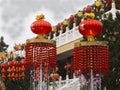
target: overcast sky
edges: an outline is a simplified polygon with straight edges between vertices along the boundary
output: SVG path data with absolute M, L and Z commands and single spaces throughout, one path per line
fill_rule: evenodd
M 12 46 L 13 48 L 14 43 L 22 43 L 26 42 L 26 39 L 31 38 L 37 36 L 31 32 L 30 27 L 31 23 L 34 21 L 37 14 L 41 14 L 41 13 L 45 14 L 46 20 L 50 22 L 52 25 L 56 25 L 58 23 L 62 21 L 66 18 L 67 18 L 71 15 L 77 13 L 77 11 L 81 10 L 88 5 L 90 5 L 94 3 L 94 0 L 0 0 L 0 36 L 4 36 L 5 41 L 8 45 L 9 43 L 9 51 L 13 49 Z

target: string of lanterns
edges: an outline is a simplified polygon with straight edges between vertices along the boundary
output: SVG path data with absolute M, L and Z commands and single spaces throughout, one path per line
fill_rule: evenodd
M 64 21 L 59 23 L 55 26 L 51 26 L 55 28 L 52 29 L 52 33 L 53 32 L 59 33 L 59 30 L 62 30 L 67 27 L 70 29 L 74 28 L 73 27 L 73 23 L 77 23 L 76 24 L 77 27 L 78 25 L 81 21 L 82 18 L 85 19 L 89 18 L 94 19 L 97 14 L 99 11 L 103 11 L 103 9 L 106 5 L 107 3 L 111 3 L 111 0 L 97 0 L 93 3 L 95 4 L 90 5 L 92 6 L 89 5 L 82 10 L 79 10 L 75 15 L 71 15 L 68 19 L 62 20 Z
M 25 66 L 26 64 L 24 59 L 19 61 L 15 60 L 12 60 L 6 63 L 2 63 L 1 66 L 2 70 L 1 71 L 2 77 L 5 81 L 6 78 L 8 78 L 13 80 L 24 79 L 25 75 Z
M 13 46 L 14 50 L 13 51 L 6 53 L 5 54 L 2 58 L 1 56 L 1 66 L 0 64 L 1 68 L 1 71 L 2 77 L 5 81 L 6 78 L 13 80 L 24 79 L 25 76 L 26 64 L 24 59 L 23 60 L 19 60 L 19 61 L 15 59 L 17 56 L 22 57 L 20 58 L 24 58 L 24 55 L 23 56 L 25 48 L 25 44 L 15 44 L 14 48 Z

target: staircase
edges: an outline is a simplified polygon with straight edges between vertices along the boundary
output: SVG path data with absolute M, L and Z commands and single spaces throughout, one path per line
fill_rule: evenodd
M 59 80 L 59 81 L 54 82 L 56 83 L 56 84 L 55 88 L 52 82 L 50 86 L 49 85 L 49 90 L 79 90 L 85 85 L 86 81 L 83 75 L 81 75 L 81 76 L 76 78 L 75 76 L 73 79 L 69 79 L 67 75 L 66 78 L 66 80 L 61 80 L 61 76 Z

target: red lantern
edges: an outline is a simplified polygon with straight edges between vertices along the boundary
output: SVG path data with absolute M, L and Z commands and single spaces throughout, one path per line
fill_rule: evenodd
M 6 77 L 6 70 L 7 66 L 6 63 L 2 63 L 1 65 L 2 71 L 1 69 L 2 77 L 4 80 Z
M 108 3 L 112 1 L 110 0 L 104 0 Z
M 101 22 L 97 20 L 85 20 L 81 22 L 78 27 L 79 31 L 82 35 L 87 37 L 88 36 L 95 36 L 99 34 L 102 30 L 103 26 Z
M 57 73 L 52 74 L 54 73 L 50 74 L 50 77 L 56 79 L 60 78 L 59 77 L 59 74 Z
M 2 63 L 1 66 L 1 68 L 6 68 L 8 66 L 4 63 Z
M 74 21 L 74 16 L 72 14 L 69 19 L 70 21 Z
M 59 74 L 57 73 L 56 72 L 53 76 L 53 78 L 58 79 L 59 78 Z
M 44 15 L 42 15 L 43 18 L 37 18 L 37 21 L 33 22 L 31 26 L 31 29 L 33 33 L 38 34 L 44 34 L 42 35 L 46 34 L 50 34 L 48 33 L 51 32 L 52 28 L 51 24 L 47 21 L 43 20 L 44 18 Z M 40 17 L 41 15 L 37 16 Z
M 4 79 L 6 78 L 6 75 L 3 73 L 1 77 Z
M 50 76 L 52 79 L 54 74 L 52 73 L 51 73 Z
M 19 63 L 19 69 L 20 75 L 19 73 L 20 76 L 18 77 L 24 79 L 25 75 L 24 71 L 25 73 L 25 67 L 26 63 L 25 59 L 22 59 Z
M 20 66 L 23 66 L 21 65 L 25 66 L 26 64 L 25 58 L 24 60 L 23 58 L 20 62 Z
M 62 29 L 61 28 L 61 24 L 59 22 L 56 27 L 57 27 L 58 30 Z
M 92 12 L 91 11 L 91 7 L 89 6 L 85 8 L 85 12 L 88 13 Z

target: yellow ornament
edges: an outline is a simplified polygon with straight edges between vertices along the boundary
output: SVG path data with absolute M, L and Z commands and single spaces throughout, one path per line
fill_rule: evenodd
M 96 0 L 95 3 L 96 7 L 100 7 L 101 6 L 101 2 L 98 0 Z
M 80 10 L 77 14 L 78 17 L 82 17 L 83 15 L 83 14 Z
M 90 13 L 85 13 L 84 16 L 86 18 L 90 18 Z
M 36 16 L 36 20 L 40 20 L 44 19 L 44 14 L 41 14 Z
M 90 13 L 90 18 L 93 19 L 95 18 L 95 14 L 94 13 Z
M 54 26 L 52 26 L 52 32 L 55 32 L 56 31 L 56 27 Z
M 68 25 L 68 21 L 66 20 L 64 20 L 63 23 L 63 25 L 67 26 Z

